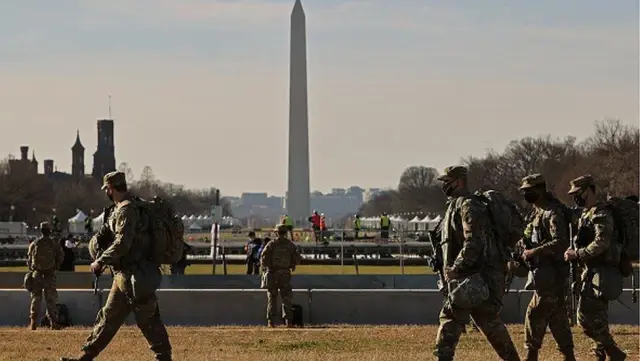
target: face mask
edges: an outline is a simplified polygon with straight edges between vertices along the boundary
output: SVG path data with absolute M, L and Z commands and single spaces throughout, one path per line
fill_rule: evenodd
M 524 193 L 524 197 L 525 201 L 529 203 L 533 203 L 537 201 L 539 197 L 539 194 L 535 192 L 529 191 L 528 191 Z
M 113 197 L 112 193 L 107 192 L 107 196 L 112 203 L 113 201 Z
M 442 186 L 442 190 L 445 195 L 449 197 L 455 189 L 454 182 L 456 181 L 448 181 L 450 182 L 443 183 Z
M 586 198 L 582 198 L 582 193 L 580 194 L 578 194 L 574 195 L 574 203 L 579 207 L 584 207 L 586 203 Z

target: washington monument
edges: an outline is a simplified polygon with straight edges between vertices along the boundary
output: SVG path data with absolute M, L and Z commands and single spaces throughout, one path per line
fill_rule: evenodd
M 307 92 L 306 43 L 306 34 L 305 15 L 300 0 L 296 0 L 291 15 L 290 44 L 290 90 L 289 111 L 288 188 L 286 201 L 287 214 L 297 223 L 308 218 L 311 212 L 310 205 L 310 187 L 309 142 Z

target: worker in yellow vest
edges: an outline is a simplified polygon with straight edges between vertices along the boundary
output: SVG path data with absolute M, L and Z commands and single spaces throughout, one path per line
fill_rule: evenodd
M 389 231 L 391 223 L 389 218 L 386 212 L 384 212 L 380 218 L 381 239 L 385 240 L 389 238 Z
M 294 241 L 294 237 L 293 232 L 294 226 L 292 218 L 285 214 L 281 223 L 285 225 L 290 236 L 291 241 Z
M 354 224 L 354 240 L 357 240 L 359 237 L 359 232 L 361 229 L 361 222 L 359 214 L 357 214 L 355 215 Z

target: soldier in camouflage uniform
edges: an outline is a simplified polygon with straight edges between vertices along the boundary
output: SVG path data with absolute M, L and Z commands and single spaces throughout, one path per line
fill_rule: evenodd
M 47 221 L 40 224 L 40 230 L 43 235 L 28 246 L 27 263 L 29 270 L 33 272 L 33 287 L 31 291 L 30 314 L 30 329 L 34 331 L 37 327 L 38 313 L 40 308 L 43 292 L 46 303 L 46 310 L 50 323 L 52 329 L 59 329 L 58 320 L 58 314 L 56 305 L 58 297 L 56 286 L 56 271 L 62 263 L 64 258 L 64 253 L 59 243 L 51 238 L 52 229 Z
M 502 254 L 494 242 L 486 207 L 473 197 L 467 187 L 467 168 L 460 166 L 446 167 L 443 175 L 437 179 L 443 182 L 443 191 L 449 198 L 448 205 L 443 224 L 441 244 L 446 282 L 480 273 L 489 287 L 489 298 L 474 309 L 465 309 L 455 306 L 449 299 L 445 302 L 439 316 L 440 322 L 434 354 L 441 361 L 453 361 L 456 347 L 463 329 L 470 317 L 488 340 L 501 359 L 511 361 L 520 359 L 506 327 L 499 316 L 505 287 L 506 265 Z
M 608 301 L 597 298 L 594 294 L 593 288 L 589 286 L 594 269 L 605 264 L 616 264 L 616 258 L 619 262 L 619 251 L 614 238 L 614 218 L 611 210 L 602 203 L 597 201 L 595 182 L 590 175 L 583 175 L 570 182 L 571 188 L 569 192 L 578 207 L 583 207 L 583 212 L 579 220 L 577 235 L 587 234 L 589 239 L 582 239 L 576 244 L 577 250 L 568 249 L 565 253 L 565 260 L 570 261 L 577 259 L 585 268 L 581 276 L 580 297 L 578 303 L 578 322 L 584 333 L 594 341 L 593 351 L 598 360 L 604 361 L 607 354 L 612 361 L 618 361 L 626 359 L 626 354 L 618 348 L 609 330 L 608 317 Z
M 286 237 L 289 228 L 281 224 L 277 226 L 278 238 L 266 244 L 260 256 L 260 262 L 263 269 L 263 282 L 264 286 L 267 290 L 267 322 L 269 327 L 274 327 L 273 321 L 275 317 L 278 291 L 282 300 L 282 311 L 287 327 L 292 327 L 293 312 L 291 303 L 293 294 L 291 284 L 291 273 L 301 261 L 301 256 L 294 243 Z
M 534 206 L 531 222 L 526 227 L 523 243 L 527 246 L 522 255 L 523 259 L 532 267 L 534 294 L 528 306 L 525 319 L 525 346 L 528 350 L 526 361 L 537 361 L 547 326 L 555 339 L 565 361 L 575 361 L 574 348 L 565 302 L 565 294 L 568 287 L 568 268 L 563 259 L 564 252 L 569 246 L 569 220 L 565 219 L 564 205 L 546 190 L 546 182 L 542 174 L 533 174 L 522 179 L 521 191 L 523 191 L 526 202 Z
M 113 274 L 113 283 L 108 297 L 104 306 L 98 313 L 94 328 L 86 343 L 82 348 L 83 354 L 77 359 L 62 358 L 61 361 L 83 361 L 94 360 L 98 355 L 110 342 L 129 314 L 133 312 L 138 325 L 158 361 L 171 361 L 171 347 L 167 331 L 161 319 L 155 291 L 159 285 L 161 275 L 157 265 L 148 260 L 151 250 L 151 240 L 147 232 L 140 231 L 146 229 L 145 218 L 141 217 L 136 202 L 128 192 L 124 172 L 112 172 L 104 175 L 102 188 L 110 199 L 115 203 L 115 207 L 105 223 L 113 236 L 113 242 L 91 265 L 91 269 L 94 274 L 100 274 L 106 266 L 111 267 Z

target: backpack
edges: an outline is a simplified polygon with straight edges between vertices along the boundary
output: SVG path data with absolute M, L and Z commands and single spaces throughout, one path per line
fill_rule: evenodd
M 57 303 L 56 306 L 58 314 L 58 325 L 64 327 L 69 327 L 73 325 L 71 319 L 69 315 L 68 307 L 64 304 Z M 50 326 L 50 320 L 48 316 L 49 315 L 45 315 L 41 321 L 41 326 L 45 327 Z
M 630 276 L 633 271 L 632 260 L 638 260 L 639 256 L 639 245 L 640 241 L 639 228 L 639 204 L 630 200 L 616 197 L 608 198 L 606 203 L 612 212 L 614 220 L 614 227 L 616 231 L 616 238 L 622 249 L 620 262 L 619 266 L 620 270 L 624 277 Z
M 34 241 L 34 249 L 33 262 L 35 270 L 46 271 L 51 270 L 55 268 L 56 264 L 56 258 L 52 239 L 40 238 Z
M 181 260 L 184 253 L 184 226 L 181 219 L 176 214 L 173 205 L 166 200 L 155 196 L 150 202 L 140 198 L 137 199 L 143 213 L 146 218 L 148 230 L 151 238 L 151 258 L 156 264 L 160 265 L 167 264 L 171 265 Z
M 524 218 L 515 203 L 509 200 L 501 193 L 495 190 L 489 190 L 484 192 L 476 191 L 474 194 L 479 201 L 487 208 L 488 213 L 498 245 L 506 261 L 509 259 L 509 250 L 513 249 L 518 241 L 522 238 L 526 224 Z

